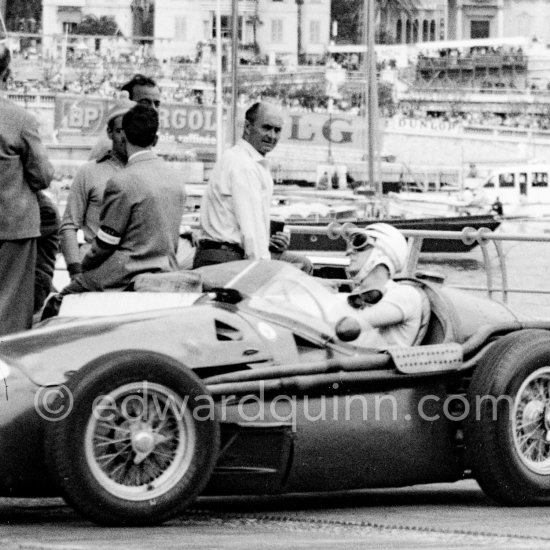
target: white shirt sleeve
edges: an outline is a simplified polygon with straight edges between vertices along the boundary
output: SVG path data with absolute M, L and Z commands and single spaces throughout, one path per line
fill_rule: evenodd
M 258 178 L 257 173 L 250 169 L 240 170 L 235 167 L 230 172 L 229 177 L 234 211 L 238 223 L 246 258 L 252 259 L 270 259 L 270 254 L 268 250 L 268 236 L 262 208 L 262 183 Z

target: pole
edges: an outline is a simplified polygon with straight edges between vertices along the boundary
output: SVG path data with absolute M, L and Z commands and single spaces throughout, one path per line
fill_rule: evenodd
M 378 97 L 375 55 L 375 42 L 374 38 L 375 30 L 375 0 L 365 0 L 365 4 L 364 11 L 366 19 L 366 31 L 367 61 L 366 65 L 367 85 L 367 109 L 368 131 L 367 139 L 368 155 L 368 176 L 370 185 L 375 187 L 376 195 L 380 198 L 382 194 L 382 189 L 376 177 L 375 168 L 375 159 L 377 151 L 378 129 Z
M 332 105 L 333 99 L 329 98 L 329 124 L 328 147 L 328 163 L 331 164 L 334 162 L 332 154 Z
M 0 2 L 0 41 L 5 42 L 7 47 L 8 46 L 7 42 L 8 38 L 7 30 L 5 25 L 5 21 L 4 19 L 6 11 L 6 2 L 4 1 L 5 2 Z
M 62 56 L 61 79 L 61 89 L 63 90 L 65 86 L 65 82 L 66 60 L 67 53 L 68 37 L 68 27 L 67 25 L 65 35 L 62 44 Z
M 237 115 L 237 104 L 238 92 L 237 75 L 238 53 L 238 0 L 232 0 L 232 52 L 231 75 L 231 115 L 232 119 L 231 144 L 234 145 L 237 140 L 237 127 L 236 123 Z
M 216 49 L 217 53 L 216 66 L 216 160 L 220 160 L 223 148 L 223 105 L 222 72 L 222 50 L 221 27 L 221 0 L 217 0 L 216 11 Z

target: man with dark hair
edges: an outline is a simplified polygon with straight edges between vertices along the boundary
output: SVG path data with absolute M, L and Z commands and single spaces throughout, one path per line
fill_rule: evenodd
M 150 272 L 165 272 L 177 270 L 176 254 L 179 237 L 179 230 L 185 199 L 185 185 L 181 174 L 163 161 L 151 150 L 157 141 L 158 113 L 150 106 L 136 105 L 122 117 L 122 126 L 124 131 L 128 161 L 126 168 L 118 172 L 107 182 L 100 218 L 100 227 L 89 251 L 82 261 L 82 271 L 60 294 L 127 287 L 138 274 Z
M 283 122 L 282 117 L 277 107 L 269 103 L 256 103 L 247 110 L 242 138 L 232 147 L 225 151 L 214 167 L 201 203 L 200 214 L 201 235 L 193 266 L 198 267 L 246 258 L 257 259 L 270 259 L 270 211 L 273 186 L 273 181 L 265 155 L 275 148 L 279 140 Z
M 31 328 L 34 304 L 35 271 L 37 251 L 37 239 L 40 235 L 40 212 L 36 193 L 49 186 L 54 172 L 39 135 L 37 122 L 32 115 L 4 97 L 0 97 L 0 306 L 0 335 Z M 4 45 L 0 45 L 0 78 L 2 89 L 6 88 L 6 82 L 9 76 L 10 52 Z
M 122 118 L 125 113 L 136 104 L 125 97 L 120 97 L 108 113 L 107 132 L 110 146 L 108 151 L 96 160 L 89 161 L 77 171 L 70 189 L 60 229 L 61 247 L 66 263 L 69 274 L 72 278 L 82 272 L 81 260 L 88 250 L 99 229 L 99 219 L 106 183 L 113 175 L 124 167 L 127 161 L 125 137 L 122 127 Z M 79 230 L 82 231 L 84 243 L 79 244 L 77 236 Z
M 139 104 L 151 107 L 158 111 L 160 107 L 161 99 L 159 87 L 154 79 L 138 73 L 133 76 L 130 80 L 121 87 L 121 93 L 128 96 L 129 99 Z M 93 160 L 103 157 L 108 151 L 110 146 L 109 142 L 102 138 L 93 146 L 89 159 Z
M 121 87 L 121 91 L 126 91 L 128 94 L 130 99 L 137 103 L 151 107 L 158 111 L 161 103 L 160 92 L 156 82 L 151 78 L 141 74 L 135 74 L 130 81 L 129 81 Z
M 131 115 L 132 116 L 124 115 L 122 120 L 124 133 L 127 141 L 131 146 L 135 146 L 144 149 L 154 146 L 157 140 L 157 133 L 159 125 L 159 120 L 157 111 L 153 115 L 151 106 L 144 109 L 133 109 Z

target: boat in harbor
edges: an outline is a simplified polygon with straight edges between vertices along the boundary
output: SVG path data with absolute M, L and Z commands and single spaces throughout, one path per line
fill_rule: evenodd
M 500 226 L 500 219 L 492 213 L 480 215 L 432 216 L 409 218 L 388 217 L 382 202 L 374 199 L 368 199 L 352 192 L 336 191 L 319 192 L 313 189 L 300 191 L 287 189 L 284 193 L 280 189 L 275 191 L 271 212 L 273 217 L 283 221 L 290 232 L 290 250 L 310 252 L 326 252 L 345 251 L 346 245 L 344 238 L 331 238 L 326 230 L 331 223 L 351 223 L 359 227 L 382 221 L 401 229 L 408 229 L 442 231 L 461 231 L 466 227 L 477 229 L 484 227 L 494 230 Z M 182 227 L 193 230 L 199 227 L 200 216 L 199 211 L 204 185 L 197 185 L 188 187 L 188 201 L 182 221 Z M 465 252 L 475 247 L 477 243 L 467 244 L 457 241 L 430 238 L 424 241 L 422 252 Z
M 508 216 L 535 219 L 550 217 L 550 191 L 549 187 L 550 171 L 550 164 L 544 163 L 525 163 L 513 165 L 504 165 L 494 169 L 486 180 L 481 185 L 478 192 L 485 205 L 494 204 L 497 198 L 502 205 L 503 215 Z
M 387 214 L 391 217 L 403 218 L 448 217 L 483 215 L 489 213 L 495 200 L 489 201 L 483 196 L 478 188 L 463 188 L 450 191 L 423 191 L 419 192 L 411 191 L 389 192 L 385 200 Z
M 391 200 L 387 195 L 380 198 L 368 197 L 352 191 L 330 191 L 305 190 L 275 194 L 272 215 L 284 221 L 290 230 L 290 250 L 331 252 L 345 250 L 346 245 L 345 240 L 321 229 L 335 223 L 351 223 L 359 227 L 382 221 L 401 229 L 411 229 L 431 231 L 461 231 L 467 227 L 478 229 L 486 227 L 493 231 L 499 227 L 501 221 L 489 208 L 475 207 L 467 200 L 460 200 L 452 195 L 448 197 L 449 204 L 453 201 L 465 205 L 465 209 L 454 209 L 450 207 L 446 210 L 435 211 L 424 210 L 416 216 L 391 215 L 389 204 Z M 466 244 L 458 241 L 431 238 L 424 241 L 422 252 L 466 252 L 476 246 L 477 243 Z M 407 193 L 414 195 L 441 195 L 440 200 L 445 199 L 445 193 L 441 192 Z M 466 208 L 470 203 L 470 209 Z

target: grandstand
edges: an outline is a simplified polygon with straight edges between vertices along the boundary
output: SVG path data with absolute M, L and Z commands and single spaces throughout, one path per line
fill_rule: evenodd
M 428 115 L 440 115 L 444 113 L 464 114 L 470 112 L 490 112 L 501 116 L 520 113 L 544 115 L 550 111 L 550 49 L 526 37 L 503 39 L 487 39 L 418 43 L 411 48 L 409 59 L 415 71 L 400 71 L 403 84 L 399 96 L 401 110 L 409 108 Z

